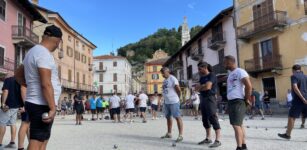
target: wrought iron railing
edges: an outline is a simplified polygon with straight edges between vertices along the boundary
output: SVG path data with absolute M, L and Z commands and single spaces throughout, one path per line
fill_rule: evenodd
M 269 71 L 269 70 L 282 68 L 281 55 L 272 55 L 274 56 L 261 57 L 248 60 L 245 61 L 245 69 L 249 72 L 254 72 Z
M 28 28 L 23 26 L 13 25 L 12 28 L 12 37 L 15 38 L 13 37 L 18 38 L 25 38 L 36 44 L 39 43 L 39 36 L 32 31 L 32 30 Z
M 276 26 L 285 26 L 287 23 L 287 12 L 283 11 L 273 11 L 273 12 L 266 14 L 260 17 L 256 18 L 250 22 L 247 23 L 237 28 L 238 36 L 240 38 L 248 38 L 254 34 L 265 30 Z
M 70 81 L 66 79 L 61 79 L 61 83 L 64 88 L 74 89 L 77 90 L 88 91 L 97 92 L 98 90 L 98 89 L 91 85 L 89 85 L 81 83 Z
M 221 32 L 217 33 L 208 38 L 208 48 L 212 48 L 216 47 L 216 45 L 220 43 L 225 42 L 225 32 Z

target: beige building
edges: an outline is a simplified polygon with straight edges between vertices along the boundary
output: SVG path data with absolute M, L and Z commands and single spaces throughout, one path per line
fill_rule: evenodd
M 304 71 L 306 74 L 307 70 L 307 0 L 234 0 L 236 25 L 237 29 L 239 62 L 241 68 L 245 68 L 252 77 L 252 84 L 255 89 L 262 92 L 265 90 L 269 91 L 270 96 L 277 100 L 285 102 L 287 90 L 291 88 L 290 81 L 290 77 L 292 73 L 291 67 L 296 63 L 303 65 Z
M 93 59 L 93 51 L 96 47 L 93 43 L 84 37 L 70 26 L 62 17 L 59 13 L 47 9 L 40 6 L 36 5 L 36 9 L 48 20 L 48 24 L 43 24 L 39 22 L 34 22 L 34 32 L 41 38 L 46 26 L 53 24 L 60 28 L 63 31 L 62 42 L 57 50 L 53 54 L 55 60 L 58 65 L 59 78 L 61 81 L 62 87 L 62 91 L 61 100 L 64 97 L 73 98 L 74 94 L 78 90 L 85 94 L 87 96 L 96 92 L 97 92 L 97 89 L 93 87 L 93 73 L 92 69 Z
M 156 92 L 158 92 L 160 94 L 162 94 L 162 87 L 164 79 L 161 74 L 160 71 L 163 65 L 169 58 L 167 52 L 166 54 L 162 49 L 158 50 L 153 54 L 153 58 L 148 60 L 145 64 L 145 69 L 146 87 L 147 87 L 146 90 L 147 94 L 153 94 Z

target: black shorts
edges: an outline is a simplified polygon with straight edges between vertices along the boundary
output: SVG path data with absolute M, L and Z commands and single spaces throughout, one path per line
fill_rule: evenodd
M 120 107 L 116 108 L 112 108 L 110 111 L 110 113 L 114 115 L 115 114 L 120 115 Z
M 91 113 L 94 114 L 96 114 L 96 109 L 91 109 Z
M 21 112 L 21 118 L 22 122 L 29 122 L 30 120 L 29 121 L 29 116 L 27 112 L 23 112 L 22 114 Z
M 140 107 L 139 110 L 140 108 L 140 112 L 146 112 L 146 107 Z
M 101 113 L 104 112 L 104 108 L 102 107 L 97 107 L 96 110 L 97 113 Z
M 128 108 L 130 109 L 125 109 L 127 115 L 128 112 L 129 113 L 133 113 L 135 109 L 133 108 Z
M 50 139 L 51 134 L 51 130 L 53 122 L 51 123 L 44 123 L 42 120 L 42 114 L 50 111 L 49 107 L 45 105 L 39 105 L 27 102 L 25 104 L 25 108 L 28 113 L 30 122 L 30 139 L 32 140 L 36 140 L 42 142 L 43 142 Z
M 296 118 L 300 118 L 298 117 L 302 114 L 304 116 L 306 116 L 307 114 L 307 105 L 303 104 L 293 104 L 292 102 L 292 105 L 289 111 L 289 117 Z
M 83 114 L 84 110 L 84 107 L 82 103 L 78 103 L 74 105 L 74 109 L 75 109 L 77 115 L 79 115 Z
M 158 109 L 158 105 L 152 104 L 151 105 L 152 110 L 157 111 Z

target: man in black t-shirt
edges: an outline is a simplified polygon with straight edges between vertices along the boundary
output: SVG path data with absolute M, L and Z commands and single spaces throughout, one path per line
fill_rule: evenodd
M 23 107 L 23 102 L 21 96 L 20 86 L 16 81 L 15 77 L 10 77 L 5 79 L 2 90 L 1 102 L 0 119 L 0 134 L 1 132 L 0 139 L 0 144 L 2 148 L 2 143 L 6 128 L 6 126 L 10 126 L 11 128 L 11 139 L 10 144 L 5 147 L 8 148 L 16 148 L 15 144 L 16 130 L 16 124 L 17 114 L 19 110 L 19 108 Z
M 288 124 L 286 133 L 282 134 L 278 134 L 279 137 L 286 139 L 290 139 L 291 137 L 291 132 L 294 126 L 295 120 L 297 118 L 306 110 L 307 104 L 307 78 L 301 70 L 301 66 L 299 65 L 295 65 L 292 67 L 293 75 L 291 76 L 292 96 L 293 96 L 292 105 L 289 111 Z

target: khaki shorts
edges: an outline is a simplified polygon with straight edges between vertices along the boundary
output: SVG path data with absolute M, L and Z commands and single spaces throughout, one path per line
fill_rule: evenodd
M 199 109 L 199 104 L 193 104 L 193 110 L 198 111 Z
M 5 112 L 1 109 L 0 110 L 0 126 L 6 126 L 15 125 L 16 123 L 17 115 L 18 111 L 18 107 L 17 109 L 9 109 L 9 110 Z
M 243 124 L 243 120 L 245 116 L 246 112 L 246 104 L 244 100 L 243 100 L 237 99 L 239 100 L 229 100 L 228 103 L 228 107 L 230 123 L 232 125 L 241 126 Z

